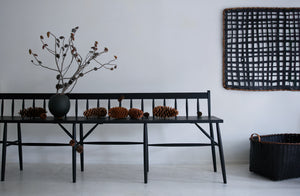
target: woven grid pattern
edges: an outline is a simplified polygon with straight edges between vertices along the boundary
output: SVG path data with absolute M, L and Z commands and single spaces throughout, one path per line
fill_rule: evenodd
M 224 24 L 223 51 L 223 85 L 225 89 L 244 90 L 300 90 L 300 66 L 299 62 L 300 50 L 300 8 L 233 8 L 231 9 L 225 9 L 223 13 Z

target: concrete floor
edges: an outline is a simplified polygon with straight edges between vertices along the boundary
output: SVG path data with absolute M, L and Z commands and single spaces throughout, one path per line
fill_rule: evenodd
M 77 177 L 77 183 L 72 183 L 71 174 L 71 164 L 29 164 L 24 163 L 24 171 L 20 172 L 17 164 L 8 163 L 6 173 L 6 181 L 0 183 L 0 196 L 36 196 L 50 195 L 53 196 L 84 195 L 99 196 L 138 196 L 142 195 L 153 196 L 184 196 L 205 195 L 210 196 L 214 195 L 231 196 L 257 196 L 261 195 L 284 196 L 300 195 L 300 178 L 292 179 L 281 181 L 272 181 L 249 172 L 247 164 L 227 164 L 227 170 L 228 184 L 223 184 L 220 170 L 215 174 L 209 164 L 195 165 L 150 165 L 149 181 L 147 185 L 143 183 L 143 170 L 142 165 L 100 165 L 86 164 L 85 173 L 78 170 Z

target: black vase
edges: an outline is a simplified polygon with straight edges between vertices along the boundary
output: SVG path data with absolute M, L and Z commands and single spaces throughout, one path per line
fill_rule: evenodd
M 65 116 L 69 111 L 70 107 L 70 101 L 68 96 L 66 95 L 62 95 L 58 94 L 56 95 L 52 95 L 54 96 L 50 97 L 48 105 L 49 110 L 53 116 L 57 118 L 61 118 Z

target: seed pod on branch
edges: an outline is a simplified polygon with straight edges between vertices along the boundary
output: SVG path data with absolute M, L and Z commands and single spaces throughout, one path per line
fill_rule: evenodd
M 49 45 L 47 44 L 43 44 L 42 49 L 43 49 Z
M 75 38 L 74 33 L 71 33 L 71 36 L 70 36 L 73 41 L 75 40 Z
M 63 85 L 61 84 L 56 84 L 56 89 L 59 90 L 57 89 L 62 89 L 63 87 Z

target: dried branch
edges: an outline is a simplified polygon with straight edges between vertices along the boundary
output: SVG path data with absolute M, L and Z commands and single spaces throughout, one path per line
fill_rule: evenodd
M 32 55 L 34 60 L 30 60 L 34 65 L 42 67 L 59 73 L 56 77 L 57 81 L 56 88 L 57 93 L 64 94 L 69 89 L 70 89 L 68 93 L 72 91 L 77 83 L 78 79 L 93 71 L 96 71 L 102 68 L 113 70 L 117 68 L 117 65 L 113 62 L 117 60 L 116 56 L 111 60 L 105 63 L 102 63 L 96 59 L 108 52 L 108 48 L 104 48 L 102 52 L 97 52 L 98 48 L 98 41 L 95 41 L 91 49 L 84 58 L 78 53 L 74 43 L 75 39 L 75 35 L 79 27 L 76 27 L 71 30 L 71 32 L 67 42 L 64 36 L 60 36 L 58 37 L 49 31 L 46 34 L 48 38 L 52 38 L 54 41 L 54 47 L 52 50 L 41 34 L 40 39 L 42 43 L 42 49 L 47 51 L 54 56 L 56 67 L 57 68 L 53 68 L 43 65 L 42 61 L 38 60 L 37 54 L 33 53 L 31 49 L 29 49 L 29 54 Z M 87 71 L 83 71 L 90 65 L 92 61 L 94 61 L 101 66 L 91 68 Z M 74 73 L 68 76 L 67 76 L 70 69 L 74 62 L 77 67 Z M 66 58 L 69 54 L 71 58 L 69 62 L 66 62 Z

